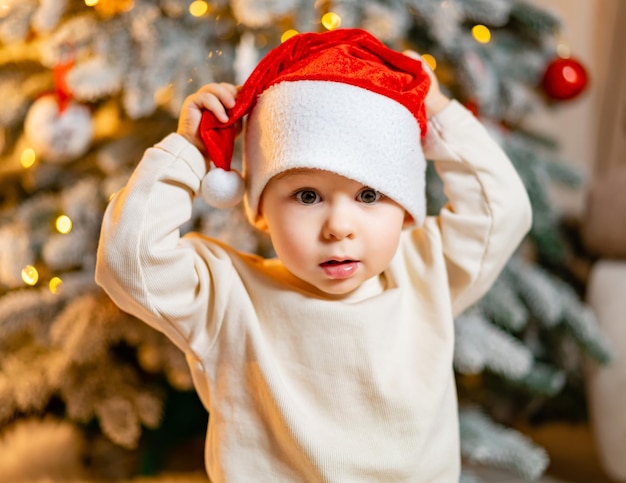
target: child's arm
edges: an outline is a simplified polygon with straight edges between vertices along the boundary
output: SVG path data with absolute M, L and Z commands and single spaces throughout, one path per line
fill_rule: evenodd
M 516 171 L 506 155 L 476 118 L 456 101 L 450 101 L 441 94 L 436 78 L 430 71 L 433 82 L 425 103 L 429 120 L 429 130 L 423 146 L 426 158 L 433 161 L 436 169 L 444 184 L 444 191 L 449 201 L 436 218 L 428 217 L 423 227 L 440 237 L 446 263 L 454 312 L 458 314 L 475 302 L 487 291 L 530 228 L 531 224 L 531 208 L 527 193 Z
M 191 216 L 192 203 L 200 188 L 200 183 L 206 172 L 206 162 L 197 133 L 202 109 L 209 109 L 219 117 L 224 115 L 223 106 L 233 103 L 236 90 L 233 86 L 211 84 L 192 95 L 185 101 L 180 117 L 178 132 L 169 135 L 154 147 L 148 149 L 125 187 L 116 194 L 105 212 L 97 255 L 96 282 L 101 285 L 119 307 L 168 335 L 182 350 L 189 350 L 192 339 L 206 323 L 207 310 L 219 310 L 219 301 L 215 301 L 215 287 L 209 282 L 219 275 L 226 277 L 230 272 L 230 260 L 219 250 L 206 249 L 200 257 L 193 240 L 181 239 L 179 229 Z M 206 327 L 209 332 L 218 328 Z

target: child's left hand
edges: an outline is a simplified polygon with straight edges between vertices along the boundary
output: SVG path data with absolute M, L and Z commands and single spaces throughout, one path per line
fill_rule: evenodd
M 430 88 L 425 100 L 425 106 L 428 119 L 429 119 L 437 114 L 447 106 L 450 101 L 450 99 L 441 92 L 439 83 L 434 73 L 428 64 L 417 52 L 410 50 L 405 50 L 403 54 L 421 62 L 431 81 Z
M 202 87 L 196 92 L 187 97 L 183 104 L 178 122 L 177 133 L 184 137 L 206 155 L 204 145 L 198 134 L 203 111 L 207 110 L 212 112 L 219 121 L 228 122 L 227 109 L 234 107 L 236 98 L 239 90 L 237 86 L 227 83 L 211 83 Z

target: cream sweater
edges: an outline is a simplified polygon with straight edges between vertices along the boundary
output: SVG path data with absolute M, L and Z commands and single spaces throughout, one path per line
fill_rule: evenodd
M 469 112 L 455 101 L 431 121 L 424 148 L 427 159 L 433 159 L 444 182 L 449 204 L 421 227 L 403 232 L 399 249 L 388 269 L 345 299 L 321 298 L 311 293 L 277 261 L 240 253 L 218 242 L 196 234 L 180 237 L 178 227 L 190 217 L 191 207 L 206 169 L 201 153 L 175 133 L 147 152 L 126 186 L 115 197 L 106 211 L 98 254 L 96 280 L 121 308 L 166 334 L 186 355 L 198 394 L 210 414 L 206 448 L 206 467 L 212 482 L 457 482 L 460 464 L 457 406 L 452 363 L 454 340 L 453 318 L 485 293 L 530 227 L 530 207 L 526 192 L 509 160 Z

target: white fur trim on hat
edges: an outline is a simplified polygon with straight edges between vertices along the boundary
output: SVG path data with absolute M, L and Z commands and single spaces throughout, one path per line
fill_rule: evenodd
M 335 82 L 306 80 L 282 82 L 267 89 L 259 98 L 247 121 L 243 157 L 246 192 L 244 199 L 248 218 L 253 224 L 257 221 L 260 198 L 264 188 L 272 177 L 284 171 L 296 168 L 311 168 L 330 171 L 359 182 L 381 192 L 403 206 L 419 225 L 423 222 L 426 210 L 425 187 L 425 160 L 421 145 L 419 124 L 407 108 L 390 98 L 359 87 Z

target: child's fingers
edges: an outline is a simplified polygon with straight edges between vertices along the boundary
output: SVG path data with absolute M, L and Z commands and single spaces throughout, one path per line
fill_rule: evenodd
M 421 56 L 416 52 L 412 50 L 408 49 L 403 51 L 403 54 L 407 56 L 417 60 L 421 60 Z
M 231 93 L 234 98 L 236 98 L 242 86 L 238 86 L 228 83 L 223 83 L 222 85 Z
M 426 113 L 429 119 L 445 108 L 450 101 L 450 99 L 441 92 L 440 86 L 437 78 L 433 70 L 430 66 L 417 52 L 410 50 L 405 50 L 402 54 L 421 62 L 423 68 L 429 77 L 431 81 L 429 90 L 425 100 Z
M 217 95 L 211 92 L 200 92 L 195 95 L 194 101 L 199 108 L 212 112 L 219 121 L 226 122 L 229 120 L 224 103 Z
M 431 79 L 431 81 L 436 82 L 436 77 L 432 69 L 428 63 L 422 58 L 420 54 L 412 50 L 404 50 L 403 54 L 420 62 L 421 62 L 423 68 Z
M 218 98 L 222 104 L 228 108 L 232 108 L 235 104 L 235 100 L 238 93 L 237 87 L 231 84 L 227 83 L 212 83 L 204 86 L 197 92 L 202 93 L 208 93 L 212 94 Z
M 420 54 L 412 50 L 404 50 L 403 54 L 413 59 L 420 61 L 424 67 L 428 72 L 432 72 L 432 70 L 429 64 L 422 58 Z

